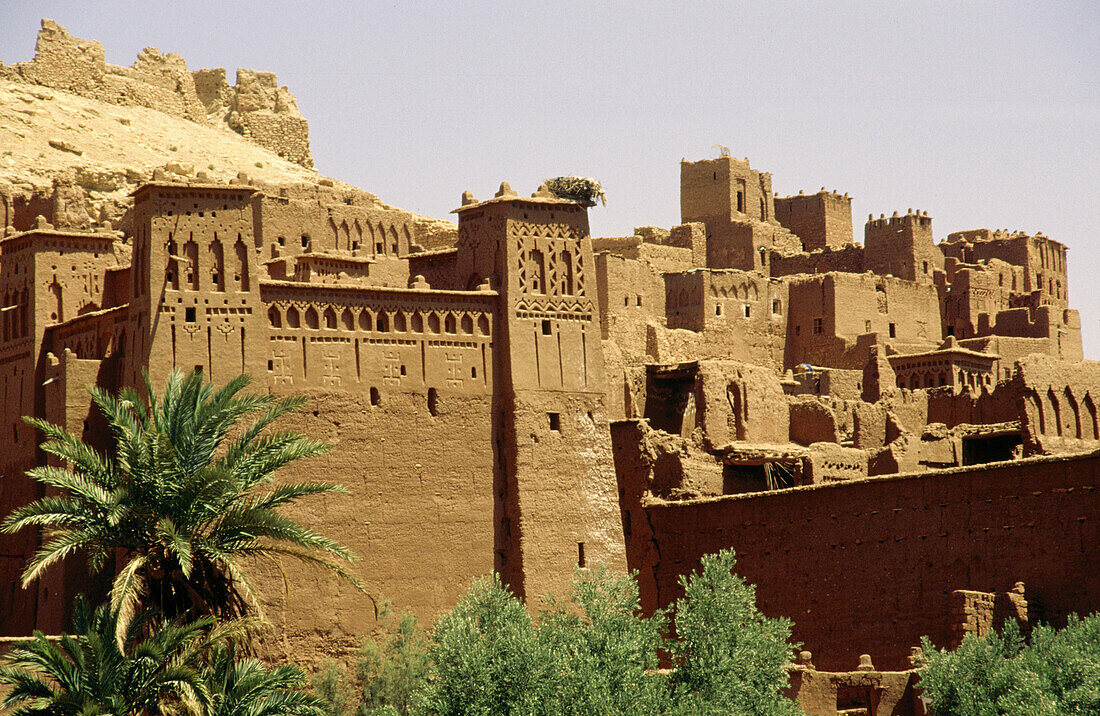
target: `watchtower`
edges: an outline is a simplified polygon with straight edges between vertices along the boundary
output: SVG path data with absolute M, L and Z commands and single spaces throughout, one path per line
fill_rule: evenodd
M 459 232 L 457 269 L 470 285 L 487 280 L 499 290 L 500 308 L 494 333 L 495 390 L 494 439 L 496 454 L 496 568 L 518 595 L 567 594 L 574 568 L 600 563 L 626 571 L 608 423 L 603 406 L 605 389 L 593 258 L 586 206 L 558 198 L 544 189 L 525 199 L 504 184 L 494 198 L 479 203 L 467 194 L 458 213 Z
M 204 371 L 208 380 L 224 381 L 239 374 L 264 375 L 265 337 L 259 293 L 259 269 L 255 244 L 253 200 L 255 188 L 244 185 L 153 183 L 145 184 L 134 192 L 134 247 L 131 265 L 130 323 L 133 327 L 129 383 L 141 385 L 140 370 L 146 365 L 154 384 L 161 382 L 173 368 Z
M 896 212 L 889 218 L 881 216 L 878 220 L 870 216 L 865 226 L 865 269 L 880 275 L 890 275 L 908 280 L 922 282 L 932 282 L 935 270 L 943 270 L 944 260 L 943 253 L 934 244 L 931 225 L 932 220 L 928 213 L 910 209 L 902 217 Z

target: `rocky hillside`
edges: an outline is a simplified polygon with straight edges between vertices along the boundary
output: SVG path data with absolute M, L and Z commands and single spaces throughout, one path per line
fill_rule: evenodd
M 236 87 L 227 84 L 224 69 L 189 71 L 181 57 L 148 47 L 129 69 L 103 63 L 103 46 L 73 37 L 57 24 L 44 19 L 33 61 L 0 67 L 0 235 L 33 227 L 40 217 L 59 228 L 88 228 L 108 222 L 117 227 L 125 223 L 130 191 L 148 180 L 215 181 L 246 180 L 272 193 L 293 185 L 323 185 L 349 203 L 385 206 L 377 197 L 353 186 L 324 177 L 313 170 L 306 138 L 304 158 L 270 141 L 260 141 L 287 127 L 305 128 L 292 95 L 269 73 L 238 70 Z M 417 216 L 418 242 L 431 247 L 453 240 L 454 224 Z

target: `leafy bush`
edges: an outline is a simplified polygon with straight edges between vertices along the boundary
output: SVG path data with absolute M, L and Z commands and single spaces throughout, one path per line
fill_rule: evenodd
M 395 615 L 387 603 L 380 611 L 382 630 L 379 639 L 367 642 L 361 651 L 356 666 L 356 674 L 360 689 L 360 703 L 358 711 L 359 716 L 380 716 L 391 713 L 403 716 L 413 713 L 414 694 L 423 682 L 429 666 L 429 638 L 419 627 L 416 618 L 409 614 Z
M 602 570 L 578 571 L 570 601 L 560 604 L 551 601 L 535 621 L 496 576 L 478 581 L 451 613 L 441 619 L 434 633 L 431 654 L 433 663 L 423 690 L 422 713 L 443 716 L 463 714 L 570 715 L 605 714 L 798 714 L 793 704 L 781 695 L 794 645 L 789 644 L 790 621 L 767 619 L 755 607 L 755 590 L 731 572 L 735 560 L 732 550 L 704 557 L 701 572 L 682 579 L 686 596 L 675 604 L 680 642 L 665 639 L 667 616 L 640 617 L 637 584 L 632 577 L 614 577 Z M 660 653 L 669 653 L 678 669 L 672 673 L 658 669 Z
M 756 607 L 755 587 L 732 572 L 735 561 L 732 549 L 703 557 L 701 571 L 679 579 L 685 595 L 675 603 L 677 632 L 680 638 L 669 647 L 679 663 L 675 679 L 681 690 L 681 700 L 692 713 L 781 714 L 800 714 L 791 701 L 782 696 L 781 689 L 788 685 L 788 673 L 784 667 L 792 661 L 794 646 L 788 642 L 791 632 L 791 620 L 766 618 Z
M 936 650 L 926 636 L 922 641 L 925 663 L 921 671 L 920 686 L 937 713 L 959 716 L 983 716 L 995 714 L 1038 716 L 1100 713 L 1100 614 L 1081 619 L 1072 615 L 1062 631 L 1041 625 L 1033 631 L 1030 646 L 1025 642 L 1016 623 L 1009 621 L 1000 634 L 994 632 L 982 637 L 967 635 L 956 651 Z

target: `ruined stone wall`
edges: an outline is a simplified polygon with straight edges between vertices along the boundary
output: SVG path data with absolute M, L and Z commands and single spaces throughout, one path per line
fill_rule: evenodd
M 808 252 L 826 248 L 840 248 L 853 244 L 853 230 L 851 210 L 851 200 L 849 196 L 823 190 L 813 195 L 800 194 L 795 196 L 775 198 L 775 217 L 778 222 L 798 236 L 802 241 L 804 250 Z
M 227 86 L 224 69 L 188 71 L 185 60 L 176 53 L 163 54 L 157 48 L 144 48 L 130 68 L 106 64 L 104 48 L 100 43 L 74 37 L 53 20 L 44 19 L 38 37 L 34 59 L 5 69 L 11 78 L 50 87 L 116 105 L 145 107 L 200 123 L 225 126 L 284 157 L 307 168 L 312 168 L 307 121 L 300 116 L 295 99 L 286 87 L 279 87 L 274 73 L 238 70 L 236 87 Z
M 731 546 L 738 552 L 737 572 L 757 587 L 757 603 L 768 616 L 790 616 L 795 623 L 794 638 L 803 642 L 823 668 L 845 668 L 856 662 L 860 653 L 870 653 L 880 669 L 906 668 L 909 649 L 926 633 L 940 646 L 950 642 L 951 591 L 961 588 L 1006 592 L 1018 581 L 1026 582 L 1031 610 L 1041 620 L 1060 623 L 1069 612 L 1090 613 L 1100 607 L 1100 576 L 1092 566 L 1100 557 L 1100 492 L 1096 488 L 1100 457 L 1076 457 L 1063 460 L 1046 458 L 979 469 L 964 469 L 680 503 L 646 502 L 644 520 L 632 515 L 633 537 L 627 539 L 629 566 L 638 570 L 645 610 L 667 606 L 680 595 L 677 577 L 697 568 L 701 555 Z M 623 482 L 630 483 L 629 459 L 622 459 Z
M 239 133 L 263 147 L 289 160 L 308 168 L 312 168 L 313 162 L 310 150 L 307 119 L 300 116 L 252 112 L 240 114 L 238 118 Z

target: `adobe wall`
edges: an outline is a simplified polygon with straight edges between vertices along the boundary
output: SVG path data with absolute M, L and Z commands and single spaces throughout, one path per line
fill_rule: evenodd
M 812 195 L 801 194 L 793 196 L 775 198 L 775 218 L 780 224 L 794 233 L 802 240 L 804 250 L 808 252 L 826 248 L 840 248 L 853 244 L 853 229 L 850 197 L 822 190 Z
M 1064 245 L 1040 234 L 1030 236 L 1022 232 L 1012 232 L 997 230 L 977 229 L 950 233 L 940 247 L 945 256 L 957 258 L 960 262 L 971 263 L 1001 259 L 1023 269 L 1023 281 L 1017 290 L 1027 293 L 1040 290 L 1044 303 L 1065 307 L 1068 301 L 1067 249 Z
M 702 334 L 693 342 L 675 335 L 661 336 L 669 346 L 668 354 L 659 356 L 662 361 L 733 357 L 778 369 L 782 368 L 789 303 L 786 282 L 771 280 L 757 273 L 734 270 L 693 269 L 685 272 L 664 273 L 667 322 L 668 329 L 685 329 Z
M 638 258 L 631 258 L 605 251 L 595 255 L 602 337 L 614 341 L 628 362 L 638 362 L 645 359 L 647 343 L 647 325 L 651 323 L 665 324 L 666 300 L 665 281 L 660 271 L 648 257 L 652 248 L 670 248 L 645 245 L 634 248 Z M 641 258 L 644 251 L 648 258 Z
M 631 518 L 653 532 L 627 540 L 629 567 L 638 569 L 644 609 L 667 606 L 680 595 L 677 577 L 698 568 L 700 556 L 731 546 L 738 552 L 737 572 L 757 587 L 757 603 L 768 616 L 788 615 L 795 621 L 794 638 L 805 643 L 822 669 L 849 669 L 861 653 L 870 653 L 878 668 L 905 669 L 909 648 L 927 633 L 938 646 L 950 642 L 951 593 L 956 588 L 1007 592 L 1018 580 L 1026 583 L 1033 614 L 1040 620 L 1058 623 L 1070 612 L 1085 614 L 1100 609 L 1100 573 L 1093 568 L 1100 556 L 1100 492 L 1096 488 L 1100 457 L 1084 456 L 1062 459 L 1044 458 L 972 469 L 960 469 L 679 503 L 649 499 L 644 506 L 645 519 Z M 625 455 L 618 463 L 630 481 L 630 461 Z
M 895 211 L 892 217 L 869 218 L 865 225 L 864 256 L 866 269 L 876 274 L 901 278 L 911 281 L 930 282 L 936 270 L 942 270 L 944 265 L 944 254 L 934 245 L 930 218 L 927 214 L 910 210 L 901 217 Z
M 861 370 L 867 361 L 866 343 L 882 342 L 894 345 L 901 352 L 917 352 L 933 348 L 942 341 L 938 292 L 933 285 L 871 275 L 830 273 L 816 276 L 799 275 L 789 279 L 789 306 L 785 365 L 789 368 L 802 363 L 855 370 Z
M 777 277 L 798 274 L 815 274 L 833 272 L 864 273 L 864 250 L 862 246 L 854 244 L 837 248 L 826 247 L 812 252 L 787 255 L 772 252 L 770 256 L 770 276 Z
M 264 559 L 248 566 L 263 594 L 266 614 L 275 630 L 261 641 L 261 652 L 270 657 L 290 659 L 318 667 L 325 658 L 347 658 L 359 648 L 361 636 L 376 629 L 376 610 L 386 598 L 398 609 L 411 611 L 426 625 L 454 605 L 473 579 L 494 570 L 494 443 L 492 435 L 493 396 L 442 390 L 432 408 L 423 388 L 382 384 L 377 404 L 373 404 L 367 383 L 326 390 L 278 387 L 276 392 L 308 395 L 302 411 L 280 422 L 281 429 L 296 430 L 332 443 L 330 453 L 303 462 L 299 468 L 320 479 L 342 483 L 351 493 L 304 500 L 295 510 L 295 519 L 346 545 L 361 559 L 350 567 L 366 586 L 367 595 L 317 568 L 287 560 L 282 564 L 285 575 Z

